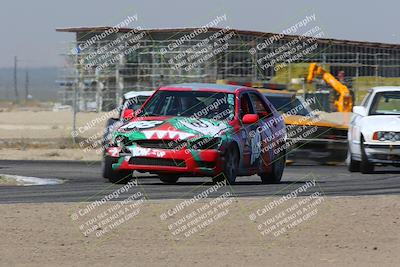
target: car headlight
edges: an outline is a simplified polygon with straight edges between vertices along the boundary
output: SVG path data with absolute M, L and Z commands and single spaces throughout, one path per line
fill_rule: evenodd
M 122 144 L 123 136 L 116 136 L 118 137 L 114 138 L 113 144 L 118 147 L 120 147 Z
M 386 141 L 400 141 L 400 132 L 395 132 L 377 131 L 379 132 L 374 132 L 373 136 L 373 140 Z
M 208 138 L 200 138 L 195 141 L 191 143 L 190 148 L 193 149 L 199 150 L 210 149 L 217 149 L 220 147 L 222 138 L 217 137 L 212 137 Z

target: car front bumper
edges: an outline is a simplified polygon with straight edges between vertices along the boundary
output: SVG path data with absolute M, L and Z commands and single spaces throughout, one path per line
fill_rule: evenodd
M 348 145 L 346 140 L 319 139 L 297 139 L 292 139 L 286 140 L 291 144 L 288 155 L 288 160 L 293 160 L 291 161 L 297 162 L 316 161 L 322 163 L 336 162 L 337 163 L 345 161 L 347 154 Z
M 400 165 L 400 144 L 384 144 L 368 143 L 364 143 L 365 152 L 369 161 L 374 163 L 389 164 Z
M 223 162 L 224 159 L 222 153 L 218 150 L 214 149 L 202 150 L 182 149 L 177 151 L 165 149 L 147 149 L 146 155 L 134 156 L 130 153 L 116 153 L 116 147 L 106 149 L 109 155 L 114 158 L 118 158 L 118 162 L 112 165 L 114 170 L 134 170 L 143 172 L 160 173 L 173 173 L 191 176 L 203 175 L 204 176 L 211 176 L 219 174 L 222 170 Z

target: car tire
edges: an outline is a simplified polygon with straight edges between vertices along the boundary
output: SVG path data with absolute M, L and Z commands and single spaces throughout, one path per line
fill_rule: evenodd
M 360 161 L 357 161 L 352 158 L 352 154 L 349 149 L 348 152 L 348 171 L 353 172 L 359 172 L 360 170 Z
M 262 183 L 265 184 L 275 184 L 280 183 L 282 177 L 286 162 L 286 155 L 285 151 L 282 151 L 272 163 L 271 172 L 269 173 L 263 173 L 259 174 Z
M 126 183 L 131 179 L 132 175 L 132 171 L 124 171 L 126 170 L 121 171 L 117 171 L 112 168 L 112 164 L 117 163 L 118 159 L 112 157 L 108 155 L 107 155 L 103 158 L 102 167 L 102 172 L 103 178 L 104 178 L 108 179 L 111 183 L 120 184 L 122 183 Z
M 374 167 L 373 163 L 369 162 L 368 158 L 365 151 L 364 143 L 364 139 L 362 136 L 360 145 L 361 147 L 361 156 L 360 169 L 361 173 L 365 174 L 369 174 L 374 172 Z
M 229 184 L 233 184 L 236 182 L 236 178 L 238 173 L 239 163 L 239 152 L 236 146 L 235 145 L 231 145 L 226 151 L 225 156 L 225 160 L 222 173 L 213 179 L 213 182 L 217 182 L 225 180 Z
M 159 177 L 160 181 L 161 181 L 165 184 L 176 184 L 180 177 L 178 175 L 164 174 L 159 174 Z

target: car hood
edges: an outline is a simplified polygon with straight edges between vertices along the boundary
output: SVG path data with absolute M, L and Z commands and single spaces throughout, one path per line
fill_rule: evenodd
M 400 131 L 400 115 L 375 115 L 371 116 L 367 116 L 362 118 L 361 122 L 363 130 L 366 130 L 367 132 L 384 131 L 396 131 L 396 132 Z
M 159 139 L 170 140 L 183 140 L 202 137 L 218 137 L 233 130 L 233 127 L 224 121 L 202 118 L 200 119 L 188 117 L 137 117 L 124 124 L 116 131 L 115 136 L 120 135 L 126 136 L 131 140 L 155 140 Z

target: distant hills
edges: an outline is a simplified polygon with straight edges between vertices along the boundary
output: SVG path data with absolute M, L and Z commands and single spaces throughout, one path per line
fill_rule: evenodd
M 59 67 L 49 67 L 31 68 L 27 69 L 20 67 L 17 73 L 18 86 L 18 90 L 20 99 L 25 99 L 25 84 L 26 70 L 28 70 L 29 74 L 29 92 L 33 97 L 33 99 L 45 101 L 59 101 L 58 92 L 59 88 L 55 81 L 57 80 Z M 15 100 L 14 85 L 14 79 L 13 68 L 0 68 L 0 100 Z

